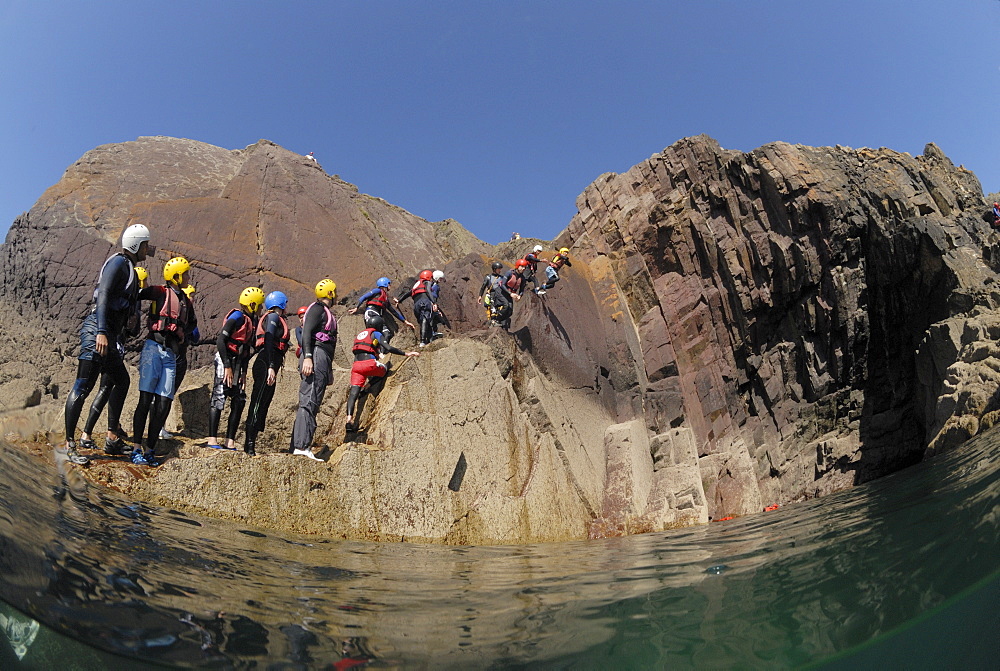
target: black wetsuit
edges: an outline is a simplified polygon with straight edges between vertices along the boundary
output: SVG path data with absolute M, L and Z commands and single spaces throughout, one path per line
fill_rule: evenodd
M 262 318 L 263 324 L 258 330 L 263 330 L 263 342 L 257 353 L 252 367 L 253 385 L 250 396 L 250 403 L 245 428 L 246 435 L 244 449 L 248 454 L 255 454 L 256 435 L 264 429 L 267 415 L 275 392 L 276 385 L 267 385 L 268 372 L 273 370 L 276 374 L 283 364 L 290 334 L 284 318 L 278 312 L 269 312 Z

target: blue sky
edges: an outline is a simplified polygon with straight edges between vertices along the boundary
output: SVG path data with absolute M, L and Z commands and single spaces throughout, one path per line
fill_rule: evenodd
M 727 148 L 748 151 L 768 142 L 881 147 L 918 154 L 932 140 L 955 162 L 977 173 L 987 193 L 1000 190 L 1000 2 L 993 0 L 695 2 L 393 1 L 213 1 L 129 2 L 6 0 L 0 4 L 0 132 L 5 153 L 0 184 L 0 234 L 85 152 L 99 145 L 153 134 L 190 138 L 235 150 L 266 138 L 296 152 L 314 151 L 326 171 L 431 221 L 452 217 L 489 243 L 507 239 L 512 231 L 550 240 L 569 223 L 578 193 L 603 172 L 622 172 L 683 137 L 707 133 Z

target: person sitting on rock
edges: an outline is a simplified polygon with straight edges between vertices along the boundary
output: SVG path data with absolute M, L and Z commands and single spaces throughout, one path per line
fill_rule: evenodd
M 544 291 L 539 292 L 539 282 L 537 276 L 537 267 L 540 259 L 537 255 L 543 251 L 542 245 L 535 245 L 532 250 L 523 257 L 523 260 L 527 262 L 524 273 L 525 282 L 531 282 L 534 286 L 534 293 L 544 295 Z
M 370 313 L 378 315 L 386 325 L 382 333 L 386 343 L 395 335 L 395 331 L 392 327 L 394 319 L 408 326 L 412 329 L 416 328 L 414 324 L 408 321 L 402 313 L 392 305 L 388 291 L 391 285 L 391 280 L 387 277 L 382 277 L 377 280 L 375 287 L 367 292 L 359 298 L 356 306 L 348 311 L 348 314 L 355 314 L 364 306 L 363 315 L 367 316 Z
M 417 280 L 410 289 L 403 292 L 394 300 L 396 305 L 407 298 L 412 298 L 414 302 L 414 314 L 419 326 L 419 346 L 424 347 L 432 342 L 433 324 L 433 315 L 438 309 L 432 298 L 431 290 L 433 279 L 433 270 L 426 269 L 421 271 Z
M 150 286 L 139 292 L 138 299 L 150 301 L 148 334 L 140 356 L 139 369 L 139 398 L 133 417 L 133 438 L 135 445 L 132 456 L 133 464 L 156 466 L 155 448 L 175 395 L 177 360 L 185 340 L 197 325 L 193 307 L 183 288 L 188 282 L 190 263 L 185 257 L 174 257 L 167 261 L 162 270 L 166 286 Z M 148 422 L 148 432 L 144 443 L 142 436 Z
M 548 264 L 545 270 L 547 279 L 546 283 L 542 285 L 537 293 L 541 295 L 553 287 L 559 279 L 558 271 L 565 265 L 571 267 L 572 265 L 569 258 L 569 249 L 563 246 Z
M 253 383 L 245 429 L 244 452 L 250 456 L 256 456 L 256 436 L 264 429 L 268 411 L 274 395 L 278 371 L 282 366 L 290 338 L 289 328 L 285 316 L 288 298 L 282 291 L 273 291 L 266 296 L 264 303 L 265 315 L 259 320 L 255 335 L 256 358 L 252 367 Z
M 209 432 L 208 447 L 216 449 L 235 449 L 235 438 L 246 401 L 245 386 L 248 364 L 252 353 L 256 327 L 256 318 L 264 302 L 264 293 L 259 287 L 247 287 L 240 295 L 238 309 L 231 310 L 224 319 L 223 326 L 216 340 L 215 370 L 209 415 Z M 218 430 L 226 398 L 230 398 L 230 411 L 226 435 L 226 445 L 222 445 L 218 438 Z
M 383 321 L 379 315 L 366 312 L 365 319 L 366 328 L 356 335 L 352 349 L 355 359 L 351 369 L 351 385 L 347 405 L 347 416 L 345 428 L 349 433 L 358 430 L 354 418 L 354 412 L 357 399 L 365 383 L 373 378 L 384 378 L 387 373 L 387 366 L 379 361 L 379 357 L 385 352 L 406 356 L 420 356 L 418 351 L 405 352 L 388 344 L 382 337 Z
M 139 292 L 138 279 L 134 270 L 136 262 L 155 255 L 155 247 L 149 244 L 150 232 L 144 224 L 131 224 L 123 233 L 121 242 L 122 250 L 107 259 L 99 272 L 97 286 L 94 291 L 94 307 L 81 324 L 77 377 L 67 397 L 64 416 L 66 442 L 60 453 L 73 464 L 86 465 L 90 460 L 77 452 L 74 438 L 76 426 L 87 397 L 100 377 L 108 376 L 108 441 L 113 455 L 125 452 L 123 439 L 127 435 L 120 425 L 120 418 L 130 383 L 129 375 L 122 358 L 124 350 L 122 338 L 128 320 L 135 313 Z
M 336 285 L 330 278 L 319 281 L 314 290 L 317 300 L 308 307 L 303 318 L 301 346 L 299 403 L 293 426 L 290 449 L 293 455 L 304 456 L 322 462 L 311 450 L 312 443 L 317 424 L 316 418 L 327 387 L 332 381 L 332 364 L 335 353 L 338 332 L 337 321 L 330 308 L 336 295 Z
M 503 263 L 496 261 L 491 264 L 491 273 L 485 276 L 478 295 L 477 303 L 486 305 L 491 325 L 499 327 L 500 323 L 497 319 L 497 312 L 501 306 L 494 303 L 492 298 L 503 278 L 501 271 L 503 268 Z

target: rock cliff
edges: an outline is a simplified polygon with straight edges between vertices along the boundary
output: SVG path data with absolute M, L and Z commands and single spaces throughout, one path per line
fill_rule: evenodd
M 339 283 L 342 344 L 361 326 L 346 307 L 382 273 L 402 281 L 424 267 L 441 267 L 448 274 L 441 302 L 453 328 L 415 360 L 397 361 L 380 395 L 364 399 L 363 432 L 344 443 L 342 431 L 350 355 L 341 344 L 317 436 L 326 464 L 285 455 L 298 378 L 291 366 L 282 376 L 259 458 L 201 448 L 211 371 L 194 369 L 179 393 L 171 425 L 184 435 L 163 445 L 175 455 L 156 471 L 105 461 L 86 469 L 88 477 L 148 501 L 270 527 L 351 538 L 459 543 L 500 543 L 560 540 L 642 532 L 708 521 L 823 494 L 891 472 L 959 443 L 996 422 L 1000 376 L 997 237 L 982 215 L 987 208 L 979 182 L 930 144 L 920 158 L 883 149 L 813 148 L 777 143 L 746 153 L 725 150 L 707 136 L 680 141 L 621 175 L 604 174 L 577 199 L 578 213 L 552 246 L 570 246 L 574 262 L 544 299 L 529 294 L 517 304 L 510 334 L 487 328 L 475 296 L 492 257 L 511 262 L 530 249 L 533 239 L 487 246 L 453 221 L 431 223 L 359 191 L 306 159 L 265 141 L 237 152 L 171 138 L 143 138 L 90 151 L 15 224 L 1 249 L 8 339 L 0 353 L 0 394 L 11 431 L 58 430 L 58 406 L 75 370 L 76 333 L 100 264 L 127 223 L 146 222 L 161 250 L 149 267 L 154 278 L 173 253 L 192 259 L 202 333 L 213 336 L 224 311 L 248 283 L 287 292 L 296 306 L 310 300 L 312 283 L 326 274 Z M 210 345 L 192 355 L 195 365 L 209 361 Z

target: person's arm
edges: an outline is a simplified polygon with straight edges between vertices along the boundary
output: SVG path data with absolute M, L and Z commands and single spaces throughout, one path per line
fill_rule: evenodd
M 570 261 L 569 257 L 565 257 L 564 260 L 566 266 L 571 267 L 572 265 L 571 261 Z
M 377 287 L 371 290 L 370 290 L 358 299 L 357 305 L 349 311 L 349 314 L 356 314 L 362 307 L 367 301 L 373 298 L 380 293 L 380 289 Z
M 223 385 L 229 387 L 233 386 L 234 378 L 234 363 L 235 357 L 229 351 L 227 345 L 230 335 L 236 332 L 240 327 L 245 316 L 241 311 L 234 317 L 227 319 L 216 340 L 217 349 L 224 366 Z
M 480 303 L 482 302 L 482 298 L 489 286 L 492 275 L 487 275 L 484 279 L 479 292 L 477 302 Z
M 110 327 L 110 302 L 123 293 L 128 283 L 128 273 L 132 272 L 131 265 L 123 256 L 115 256 L 106 264 L 99 280 L 96 303 L 96 314 L 98 334 L 108 335 Z
M 381 332 L 373 332 L 373 340 L 377 349 L 380 349 L 385 352 L 405 356 L 419 356 L 419 352 L 414 351 L 412 352 L 407 352 L 395 347 L 381 341 Z

